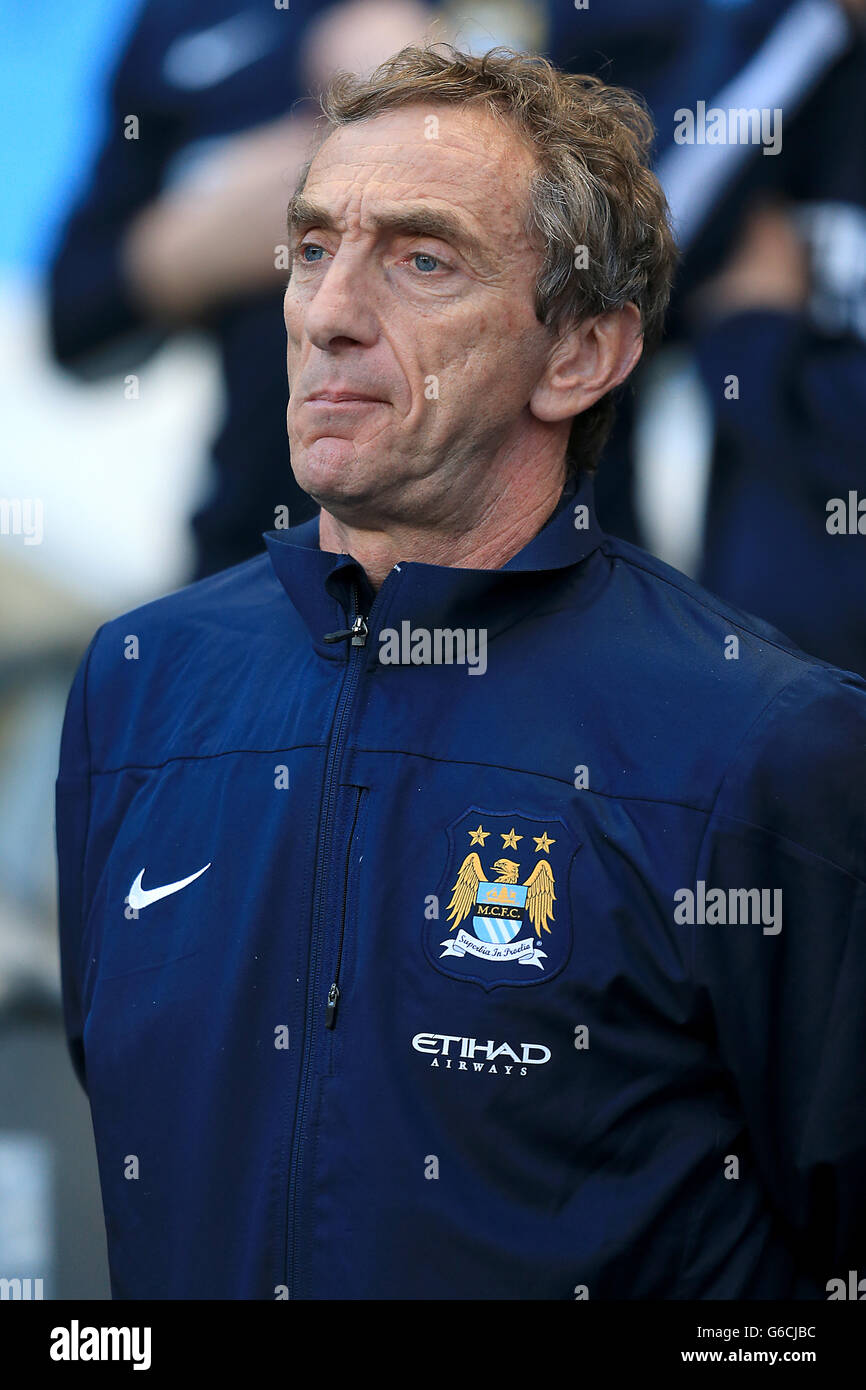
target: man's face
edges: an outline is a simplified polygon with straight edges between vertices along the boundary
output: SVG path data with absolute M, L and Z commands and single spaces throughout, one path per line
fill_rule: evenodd
M 492 460 L 518 456 L 533 423 L 528 400 L 551 351 L 551 336 L 535 317 L 534 290 L 540 259 L 524 232 L 533 154 L 486 111 L 421 103 L 338 129 L 327 138 L 310 168 L 292 237 L 293 265 L 285 299 L 290 394 L 288 425 L 293 469 L 300 485 L 331 513 L 348 520 L 449 516 L 469 497 Z

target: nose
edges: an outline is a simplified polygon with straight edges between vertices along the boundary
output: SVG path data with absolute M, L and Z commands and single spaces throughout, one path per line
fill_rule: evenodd
M 371 346 L 378 336 L 378 320 L 374 308 L 373 269 L 361 248 L 349 245 L 344 241 L 337 250 L 306 306 L 303 326 L 310 341 L 322 351 L 334 351 L 343 346 L 356 345 Z

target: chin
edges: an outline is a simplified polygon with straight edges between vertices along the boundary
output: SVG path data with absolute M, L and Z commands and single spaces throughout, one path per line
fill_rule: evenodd
M 331 504 L 347 504 L 364 499 L 369 493 L 371 480 L 364 476 L 363 464 L 356 445 L 351 439 L 328 437 L 316 440 L 310 445 L 290 444 L 292 468 L 299 486 L 321 506 L 330 510 Z

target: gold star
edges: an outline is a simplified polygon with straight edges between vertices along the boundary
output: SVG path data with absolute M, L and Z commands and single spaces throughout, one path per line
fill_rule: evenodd
M 509 847 L 517 849 L 517 840 L 524 838 L 522 835 L 516 835 L 513 826 L 507 835 L 500 832 L 501 836 L 503 839 L 503 848 Z
M 469 831 L 471 844 L 480 844 L 483 848 L 485 839 L 491 832 L 484 832 L 480 823 L 476 831 Z
M 549 846 L 557 842 L 549 837 L 545 831 L 541 837 L 531 837 L 535 840 L 537 853 L 549 851 Z

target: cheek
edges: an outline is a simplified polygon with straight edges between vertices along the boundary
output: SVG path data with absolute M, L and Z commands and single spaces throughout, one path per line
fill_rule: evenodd
M 293 293 L 290 285 L 284 298 L 283 309 L 283 316 L 288 340 L 295 344 L 299 343 L 302 332 L 304 309 L 297 295 Z
M 441 344 L 447 356 L 447 373 L 454 385 L 457 398 L 463 400 L 474 394 L 479 410 L 495 410 L 504 398 L 523 392 L 532 373 L 537 347 L 535 335 L 524 314 L 512 312 L 476 311 L 465 323 L 454 325 Z
M 435 334 L 422 336 L 419 345 L 419 359 L 425 371 L 440 373 L 461 394 L 487 376 L 489 358 L 493 349 L 490 333 L 490 316 L 486 311 L 475 311 L 453 318 L 448 322 L 437 326 Z
M 539 326 L 527 297 L 498 292 L 474 296 L 472 303 L 465 306 L 466 311 L 455 317 L 444 337 L 445 346 L 469 360 L 476 356 L 487 361 L 496 359 L 507 369 L 515 364 L 515 357 L 524 358 L 531 344 L 536 344 Z

